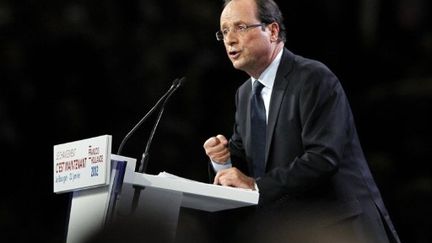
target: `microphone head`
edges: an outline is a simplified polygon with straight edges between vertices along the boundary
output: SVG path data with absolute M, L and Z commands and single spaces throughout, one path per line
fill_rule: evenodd
M 175 88 L 176 87 L 177 87 L 179 79 L 177 77 L 172 83 L 172 84 L 170 88 L 171 89 Z
M 178 87 L 182 86 L 186 79 L 187 78 L 183 77 L 179 79 L 177 79 L 174 81 L 176 85 L 176 87 Z

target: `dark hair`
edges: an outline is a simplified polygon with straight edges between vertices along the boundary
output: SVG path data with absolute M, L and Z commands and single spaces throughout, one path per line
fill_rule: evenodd
M 280 10 L 278 5 L 272 0 L 255 0 L 255 2 L 257 6 L 257 16 L 260 21 L 265 24 L 270 24 L 274 22 L 278 24 L 280 29 L 279 34 L 279 39 L 285 43 L 286 41 L 286 30 L 283 21 L 283 16 Z M 224 0 L 224 7 L 230 2 L 234 0 Z

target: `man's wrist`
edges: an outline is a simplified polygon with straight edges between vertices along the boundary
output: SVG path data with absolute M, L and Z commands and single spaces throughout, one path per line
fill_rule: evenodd
M 212 163 L 218 164 L 221 165 L 225 165 L 228 161 L 223 162 L 215 161 L 211 159 L 210 159 Z

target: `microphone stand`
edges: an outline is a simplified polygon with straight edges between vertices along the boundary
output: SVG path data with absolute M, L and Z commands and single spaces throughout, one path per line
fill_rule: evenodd
M 184 79 L 184 77 L 177 82 L 178 83 L 166 97 L 166 98 L 163 103 L 159 112 L 158 115 L 157 119 L 153 127 L 146 145 L 146 147 L 141 159 L 140 164 L 138 171 L 140 173 L 145 173 L 146 171 L 147 166 L 149 157 L 149 151 L 154 135 L 159 123 L 162 116 L 167 102 L 171 96 L 177 89 L 177 88 L 181 86 Z

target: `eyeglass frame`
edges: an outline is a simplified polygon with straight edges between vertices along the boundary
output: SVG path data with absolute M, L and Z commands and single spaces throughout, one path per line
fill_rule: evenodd
M 265 27 L 268 24 L 262 23 L 258 23 L 260 24 L 251 24 L 249 25 L 241 24 L 234 26 L 233 30 L 233 33 L 243 33 L 247 32 L 250 28 L 253 28 L 261 26 L 264 31 Z M 223 41 L 227 35 L 231 30 L 228 27 L 226 30 L 226 34 L 222 34 L 224 30 L 219 30 L 215 33 L 217 42 L 218 41 Z

